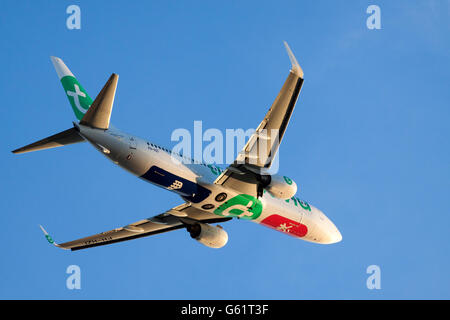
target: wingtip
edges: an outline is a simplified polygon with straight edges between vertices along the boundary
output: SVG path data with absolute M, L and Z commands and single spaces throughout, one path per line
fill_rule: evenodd
M 284 45 L 285 47 L 291 62 L 291 71 L 298 76 L 303 79 L 304 78 L 304 74 L 303 71 L 288 44 L 285 40 L 284 42 Z
M 116 73 L 112 73 L 112 75 L 111 76 L 113 80 L 117 82 L 119 78 L 119 75 Z
M 48 242 L 53 245 L 57 247 L 65 249 L 55 242 L 52 238 L 44 228 L 42 225 L 39 225 L 40 228 L 44 234 L 45 237 Z
M 24 153 L 24 147 L 20 147 L 22 148 L 18 148 L 16 149 L 11 151 L 11 153 L 15 154 L 19 154 Z

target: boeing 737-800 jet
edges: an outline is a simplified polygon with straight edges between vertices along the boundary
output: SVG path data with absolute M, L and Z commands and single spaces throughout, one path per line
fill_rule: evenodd
M 281 90 L 262 121 L 232 164 L 223 170 L 215 165 L 192 162 L 184 156 L 119 130 L 109 125 L 118 79 L 118 74 L 112 74 L 94 101 L 60 58 L 50 57 L 72 107 L 78 122 L 74 122 L 72 128 L 13 151 L 17 154 L 57 147 L 87 141 L 96 149 L 119 166 L 140 178 L 182 196 L 183 203 L 155 216 L 95 235 L 60 244 L 55 243 L 48 233 L 40 226 L 48 241 L 58 247 L 65 249 L 77 250 L 129 240 L 180 229 L 186 229 L 191 237 L 206 246 L 214 248 L 221 248 L 228 242 L 228 233 L 220 226 L 211 224 L 225 222 L 235 218 L 255 222 L 300 239 L 321 244 L 329 244 L 341 241 L 342 237 L 335 225 L 318 209 L 296 197 L 297 185 L 291 178 L 276 174 L 270 174 L 268 170 L 271 166 L 285 132 L 293 111 L 304 80 L 304 73 L 286 42 L 285 44 L 292 66 L 289 74 Z

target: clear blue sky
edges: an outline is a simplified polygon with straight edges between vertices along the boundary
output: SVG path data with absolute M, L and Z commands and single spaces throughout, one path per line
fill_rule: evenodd
M 1 298 L 46 298 L 245 299 L 335 299 L 450 298 L 449 194 L 450 188 L 450 89 L 450 1 L 183 1 L 131 1 L 3 1 L 0 13 L 0 56 L 2 63 L 0 86 L 2 101 L 0 194 Z M 343 242 L 326 247 L 301 241 L 242 220 L 224 224 L 231 240 L 223 250 L 212 250 L 192 241 L 184 230 L 79 252 L 60 251 L 47 243 L 37 225 L 44 224 L 56 240 L 62 242 L 118 227 L 159 213 L 181 203 L 179 197 L 144 182 L 113 165 L 87 143 L 17 156 L 11 150 L 70 127 L 74 117 L 48 56 L 60 56 L 94 98 L 113 71 L 120 75 L 112 121 L 118 128 L 170 147 L 170 133 L 177 128 L 192 128 L 194 120 L 203 120 L 203 128 L 253 128 L 258 125 L 288 74 L 289 62 L 281 41 L 287 40 L 305 71 L 305 83 L 280 151 L 281 172 L 289 174 L 300 187 L 299 197 L 322 209 L 341 229 Z M 82 290 L 66 290 L 66 267 L 72 264 L 81 266 Z M 78 3 L 82 13 L 81 30 L 66 29 L 66 7 Z M 366 289 L 366 268 L 373 264 L 381 266 L 381 291 Z M 368 30 L 366 8 L 371 4 L 380 5 L 382 30 Z

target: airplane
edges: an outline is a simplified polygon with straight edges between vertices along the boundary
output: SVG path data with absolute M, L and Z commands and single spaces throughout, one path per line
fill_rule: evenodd
M 336 226 L 322 211 L 297 197 L 297 184 L 286 176 L 269 173 L 297 101 L 304 79 L 304 73 L 288 45 L 284 42 L 291 64 L 290 72 L 281 90 L 260 124 L 251 136 L 234 162 L 224 169 L 216 165 L 199 162 L 148 141 L 126 133 L 109 124 L 119 75 L 113 73 L 95 99 L 91 99 L 87 92 L 60 58 L 50 57 L 78 121 L 73 123 L 73 127 L 13 151 L 18 154 L 64 146 L 86 141 L 115 164 L 144 180 L 179 195 L 184 202 L 162 213 L 106 232 L 59 244 L 40 226 L 49 243 L 63 249 L 77 250 L 106 245 L 186 228 L 191 238 L 210 248 L 222 248 L 228 241 L 228 234 L 219 223 L 224 223 L 234 218 L 251 221 L 306 241 L 321 244 L 332 244 L 342 241 L 342 236 Z

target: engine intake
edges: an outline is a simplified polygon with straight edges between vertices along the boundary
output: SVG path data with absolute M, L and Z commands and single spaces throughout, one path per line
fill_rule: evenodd
M 221 228 L 223 227 L 218 226 L 214 226 L 207 224 L 198 223 L 196 224 L 186 226 L 189 233 L 191 237 L 199 242 L 204 245 L 211 248 L 220 248 L 226 245 L 228 239 L 228 235 L 226 231 Z
M 264 188 L 274 196 L 281 199 L 286 200 L 292 198 L 297 192 L 297 185 L 294 181 L 289 178 L 285 176 L 276 175 L 272 175 L 269 184 Z

